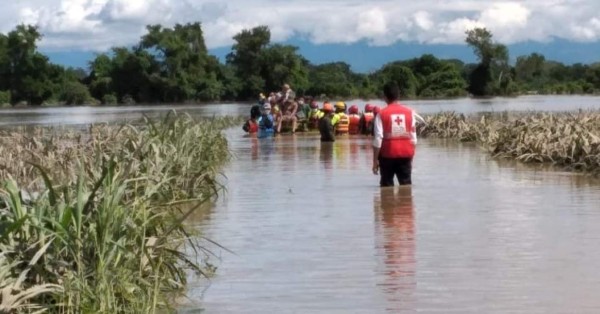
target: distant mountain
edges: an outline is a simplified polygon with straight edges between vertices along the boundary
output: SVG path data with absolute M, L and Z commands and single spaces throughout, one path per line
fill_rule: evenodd
M 432 54 L 439 58 L 445 58 L 459 59 L 465 62 L 475 62 L 476 60 L 471 48 L 465 45 L 429 45 L 403 42 L 384 47 L 370 46 L 365 42 L 350 44 L 331 44 L 317 45 L 301 39 L 296 39 L 283 43 L 298 46 L 301 54 L 313 63 L 318 64 L 337 61 L 342 61 L 351 65 L 354 71 L 363 72 L 375 71 L 384 64 L 392 61 L 413 58 L 426 53 Z M 536 52 L 543 54 L 547 60 L 559 61 L 567 64 L 580 63 L 591 63 L 600 62 L 600 42 L 586 43 L 579 43 L 556 39 L 549 43 L 527 42 L 509 45 L 510 56 L 512 61 L 516 60 L 516 57 Z M 67 66 L 87 68 L 89 61 L 94 58 L 94 52 L 76 51 L 60 51 L 46 52 L 42 50 L 53 62 Z M 223 61 L 231 48 L 210 49 L 210 53 L 215 55 Z

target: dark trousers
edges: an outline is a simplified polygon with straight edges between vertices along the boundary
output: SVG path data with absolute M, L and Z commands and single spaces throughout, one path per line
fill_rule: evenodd
M 412 167 L 412 158 L 396 158 L 392 159 L 379 157 L 380 175 L 381 178 L 380 183 L 380 187 L 387 187 L 394 186 L 394 176 L 398 179 L 400 185 L 411 185 L 412 183 L 411 179 Z

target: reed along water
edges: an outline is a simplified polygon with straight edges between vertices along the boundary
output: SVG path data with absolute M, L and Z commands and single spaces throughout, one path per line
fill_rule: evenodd
M 225 170 L 228 191 L 211 210 L 192 221 L 210 238 L 235 253 L 212 247 L 221 260 L 211 260 L 219 268 L 211 282 L 190 278 L 189 299 L 180 309 L 184 313 L 440 313 L 600 313 L 600 301 L 596 293 L 600 287 L 600 181 L 550 167 L 525 166 L 519 163 L 494 160 L 472 144 L 420 139 L 414 163 L 413 186 L 409 188 L 379 189 L 377 176 L 371 174 L 371 140 L 362 137 L 340 138 L 333 144 L 321 145 L 317 135 L 285 135 L 270 141 L 244 137 L 240 126 L 227 132 L 235 158 Z M 250 105 L 216 105 L 201 106 L 81 107 L 4 110 L 0 116 L 0 126 L 29 125 L 77 125 L 139 119 L 143 114 L 152 117 L 164 116 L 171 109 L 199 116 L 248 114 Z M 511 99 L 430 101 L 406 102 L 423 114 L 451 110 L 469 114 L 486 111 L 599 109 L 599 97 L 534 96 Z

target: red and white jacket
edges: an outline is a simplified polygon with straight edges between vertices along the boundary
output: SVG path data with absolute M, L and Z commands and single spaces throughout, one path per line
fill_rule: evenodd
M 380 149 L 380 156 L 384 158 L 410 158 L 414 157 L 415 151 L 415 147 L 417 143 L 416 126 L 416 121 L 421 118 L 412 109 L 398 103 L 391 103 L 386 107 L 376 116 L 374 124 L 374 135 L 373 146 Z

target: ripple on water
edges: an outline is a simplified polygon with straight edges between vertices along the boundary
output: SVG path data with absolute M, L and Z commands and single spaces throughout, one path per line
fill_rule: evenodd
M 205 292 L 201 284 L 191 291 L 199 306 L 205 308 L 207 313 L 305 313 L 398 313 L 403 312 L 448 313 L 596 313 L 600 311 L 600 300 L 594 294 L 600 286 L 600 273 L 595 269 L 600 256 L 597 246 L 600 235 L 600 184 L 581 176 L 492 160 L 472 145 L 422 140 L 414 164 L 414 184 L 412 188 L 378 189 L 376 177 L 370 173 L 371 152 L 368 139 L 341 139 L 333 145 L 321 145 L 315 136 L 283 136 L 269 143 L 239 137 L 233 131 L 231 144 L 238 157 L 227 170 L 229 191 L 201 226 L 208 236 L 234 251 L 237 255 L 224 254 L 216 277 Z

